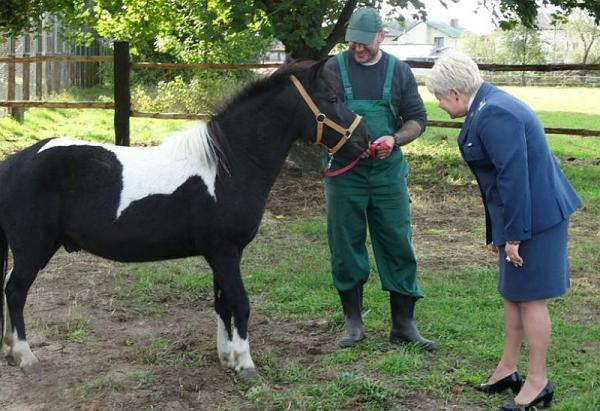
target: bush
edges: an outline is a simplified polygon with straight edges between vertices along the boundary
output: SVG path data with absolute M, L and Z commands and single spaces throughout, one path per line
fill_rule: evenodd
M 202 73 L 201 75 L 197 75 L 188 81 L 182 76 L 177 76 L 171 81 L 159 81 L 156 86 L 150 85 L 136 85 L 132 90 L 132 105 L 135 110 L 153 112 L 203 113 L 213 113 L 216 105 L 225 99 L 251 79 L 255 77 L 254 73 Z

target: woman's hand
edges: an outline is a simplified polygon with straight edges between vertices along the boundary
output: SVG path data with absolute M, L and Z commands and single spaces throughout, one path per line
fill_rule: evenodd
M 493 242 L 490 242 L 490 243 L 486 245 L 487 249 L 493 253 L 493 254 L 498 255 L 499 251 L 498 245 L 497 247 Z
M 519 252 L 519 244 L 514 244 L 505 243 L 506 262 L 511 263 L 515 265 L 515 267 L 521 267 L 523 264 L 523 259 L 520 257 Z

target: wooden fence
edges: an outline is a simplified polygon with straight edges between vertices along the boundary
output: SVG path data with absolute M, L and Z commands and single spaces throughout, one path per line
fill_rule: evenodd
M 114 102 L 62 102 L 32 101 L 25 98 L 18 100 L 11 96 L 5 101 L 0 101 L 0 107 L 19 108 L 27 107 L 113 109 L 114 113 L 115 141 L 117 145 L 129 145 L 129 122 L 131 117 L 139 117 L 161 119 L 178 119 L 205 120 L 210 118 L 210 114 L 156 113 L 142 112 L 131 109 L 130 92 L 130 71 L 134 69 L 141 70 L 179 70 L 183 69 L 202 70 L 243 70 L 273 68 L 279 67 L 279 63 L 267 64 L 241 64 L 225 65 L 203 64 L 175 64 L 167 63 L 131 62 L 128 42 L 115 42 L 113 56 L 48 56 L 0 57 L 0 63 L 6 63 L 10 65 L 36 63 L 44 61 L 48 62 L 81 63 L 113 63 L 114 93 Z M 529 65 L 509 65 L 479 64 L 481 71 L 539 71 L 543 72 L 573 70 L 600 71 L 600 64 L 575 65 L 571 64 Z M 561 128 L 546 128 L 546 133 L 586 137 L 591 136 L 600 137 L 600 130 Z M 428 120 L 428 127 L 461 128 L 462 122 L 450 121 Z M 405 61 L 411 68 L 431 68 L 434 63 L 419 61 Z
M 96 63 L 89 64 L 84 60 L 70 61 L 64 56 L 95 56 L 105 53 L 105 47 L 100 41 L 96 40 L 89 46 L 77 46 L 73 47 L 63 42 L 59 35 L 61 29 L 60 23 L 56 21 L 49 25 L 49 29 L 33 34 L 29 34 L 14 38 L 0 39 L 0 62 L 5 63 L 0 65 L 0 99 L 13 100 L 29 100 L 32 96 L 39 100 L 52 94 L 57 93 L 75 86 L 80 87 L 86 87 L 100 84 L 101 80 L 100 65 Z M 20 121 L 23 121 L 23 107 L 10 107 L 10 115 Z

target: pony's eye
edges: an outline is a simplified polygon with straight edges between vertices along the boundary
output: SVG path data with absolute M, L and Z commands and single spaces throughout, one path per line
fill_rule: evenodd
M 332 96 L 329 98 L 329 102 L 332 103 L 336 103 L 338 100 L 337 96 Z

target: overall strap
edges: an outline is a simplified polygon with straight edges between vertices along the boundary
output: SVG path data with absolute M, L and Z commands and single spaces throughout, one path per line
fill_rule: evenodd
M 342 83 L 344 89 L 345 99 L 347 101 L 354 100 L 353 92 L 351 84 L 349 78 L 347 68 L 345 62 L 344 57 L 346 53 L 338 53 L 336 56 L 340 71 Z
M 391 102 L 391 97 L 392 83 L 394 70 L 396 59 L 392 56 L 388 54 L 388 63 L 384 83 L 382 95 L 382 100 L 389 102 Z

